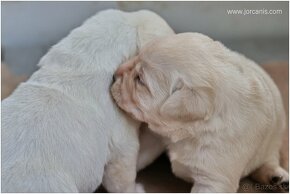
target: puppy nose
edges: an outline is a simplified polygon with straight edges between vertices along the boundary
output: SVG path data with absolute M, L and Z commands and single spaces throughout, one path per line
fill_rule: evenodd
M 116 77 L 114 73 L 113 78 L 113 82 L 115 82 L 116 81 Z
M 116 78 L 123 75 L 123 73 L 127 70 L 121 66 L 123 65 L 121 65 L 116 71 L 114 75 L 115 79 Z

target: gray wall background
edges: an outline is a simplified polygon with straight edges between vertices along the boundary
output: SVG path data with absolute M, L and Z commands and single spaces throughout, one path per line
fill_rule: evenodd
M 259 63 L 281 60 L 288 60 L 288 51 L 289 17 L 288 2 L 119 2 L 113 1 L 111 2 L 2 2 L 1 11 L 1 21 L 2 57 L 12 71 L 17 74 L 23 74 L 30 75 L 37 69 L 36 65 L 40 59 L 50 47 L 68 34 L 70 30 L 80 25 L 83 21 L 97 12 L 106 9 L 118 9 L 126 11 L 134 11 L 142 9 L 148 9 L 154 11 L 165 19 L 176 32 L 200 32 L 208 35 L 215 39 L 219 40 L 232 49 L 238 51 L 255 60 Z M 252 9 L 282 10 L 282 15 L 228 15 L 226 11 L 230 9 Z

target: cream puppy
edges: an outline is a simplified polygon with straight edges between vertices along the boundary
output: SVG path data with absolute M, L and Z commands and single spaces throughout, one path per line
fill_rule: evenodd
M 194 183 L 191 192 L 236 192 L 241 178 L 250 174 L 254 178 L 262 183 L 288 187 L 288 173 L 279 166 L 279 151 L 282 141 L 282 135 L 285 128 L 285 115 L 280 94 L 276 86 L 271 79 L 257 64 L 241 55 L 228 49 L 218 42 L 198 33 L 184 33 L 167 37 L 151 43 L 136 57 L 121 66 L 116 73 L 116 81 L 112 87 L 112 94 L 118 105 L 137 120 L 148 123 L 150 129 L 168 139 L 169 143 L 168 150 L 173 172 L 179 177 Z
M 160 36 L 174 33 L 164 20 L 157 15 L 149 11 L 140 11 L 132 13 L 127 13 L 115 10 L 108 10 L 100 13 L 86 21 L 82 26 L 72 31 L 69 35 L 54 46 L 50 50 L 39 62 L 40 69 L 32 75 L 30 79 L 18 87 L 13 94 L 2 102 L 2 192 L 93 192 L 102 182 L 109 192 L 141 192 L 143 188 L 138 188 L 135 184 L 137 155 L 139 150 L 138 131 L 140 123 L 133 120 L 124 115 L 115 105 L 111 97 L 109 90 L 113 74 L 120 64 L 137 53 L 139 48 L 148 41 Z

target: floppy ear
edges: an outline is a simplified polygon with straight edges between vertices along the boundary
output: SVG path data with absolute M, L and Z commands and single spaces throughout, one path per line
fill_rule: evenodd
M 212 113 L 213 109 L 214 92 L 213 92 L 212 88 L 204 87 L 190 88 L 184 84 L 180 87 L 180 81 L 178 81 L 172 89 L 172 93 L 169 97 L 161 107 L 160 112 L 161 115 L 167 117 L 168 119 L 186 122 L 194 121 L 199 120 L 208 120 Z

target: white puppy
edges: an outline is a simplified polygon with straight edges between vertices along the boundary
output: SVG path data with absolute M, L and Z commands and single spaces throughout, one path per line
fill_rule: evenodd
M 257 64 L 241 55 L 226 48 L 220 43 L 198 33 L 185 33 L 167 37 L 150 43 L 145 49 L 140 51 L 140 55 L 120 66 L 116 73 L 117 80 L 112 87 L 112 94 L 119 106 L 138 120 L 148 123 L 150 128 L 170 141 L 168 149 L 173 171 L 177 176 L 194 183 L 192 192 L 237 192 L 240 178 L 252 173 L 252 177 L 265 184 L 273 184 L 288 189 L 288 173 L 279 166 L 279 151 L 282 141 L 282 135 L 285 128 L 285 114 L 280 94 L 276 86 L 271 79 Z
M 127 59 L 135 55 L 140 47 L 148 41 L 160 36 L 174 33 L 164 20 L 154 13 L 147 11 L 140 11 L 132 13 L 127 13 L 115 10 L 108 10 L 100 13 L 86 21 L 82 26 L 74 30 L 65 38 L 53 47 L 39 62 L 40 69 L 32 75 L 30 79 L 18 87 L 13 94 L 2 102 L 2 192 L 93 192 L 102 182 L 109 192 L 132 192 L 139 191 L 135 185 L 137 153 L 139 148 L 138 135 L 138 128 L 140 123 L 132 120 L 121 113 L 112 101 L 109 90 L 113 75 L 118 66 Z

